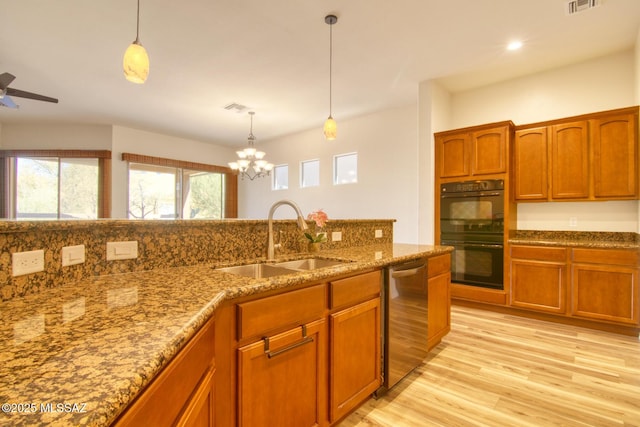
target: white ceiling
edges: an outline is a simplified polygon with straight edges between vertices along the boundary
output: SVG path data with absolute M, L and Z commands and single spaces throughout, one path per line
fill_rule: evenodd
M 0 108 L 0 123 L 43 121 L 121 125 L 225 145 L 245 144 L 249 123 L 248 110 L 255 110 L 254 133 L 259 141 L 316 127 L 319 133 L 328 114 L 329 28 L 323 18 L 331 12 L 339 17 L 333 28 L 333 116 L 339 120 L 416 101 L 418 82 L 437 78 L 453 92 L 593 58 L 633 47 L 640 27 L 640 0 L 601 0 L 598 7 L 568 17 L 564 0 L 141 0 L 140 40 L 150 55 L 150 75 L 145 85 L 130 84 L 122 74 L 122 55 L 136 36 L 136 0 L 0 0 L 0 72 L 9 72 L 17 76 L 10 87 L 59 98 L 59 105 L 13 97 L 20 109 Z M 524 48 L 515 53 L 504 50 L 507 43 L 515 38 L 524 40 Z M 236 102 L 250 108 L 241 113 L 224 110 L 225 105 Z

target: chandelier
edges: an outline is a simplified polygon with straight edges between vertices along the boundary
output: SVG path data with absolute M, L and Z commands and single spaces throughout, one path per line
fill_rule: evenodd
M 267 176 L 269 175 L 274 166 L 272 163 L 267 162 L 264 157 L 267 153 L 257 150 L 254 146 L 256 139 L 252 132 L 253 116 L 256 112 L 249 112 L 251 119 L 251 123 L 250 132 L 247 141 L 249 146 L 241 151 L 237 151 L 238 160 L 228 163 L 229 167 L 237 173 L 239 173 L 242 179 L 246 177 L 252 181 L 256 178 Z

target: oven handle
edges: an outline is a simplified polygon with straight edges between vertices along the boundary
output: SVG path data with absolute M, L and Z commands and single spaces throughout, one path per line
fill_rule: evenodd
M 470 193 L 443 193 L 441 194 L 441 198 L 445 199 L 446 198 L 464 198 L 479 197 L 483 197 L 500 196 L 504 194 L 500 192 L 494 192 L 492 193 Z
M 468 247 L 491 248 L 501 249 L 505 246 L 501 244 L 474 243 L 471 243 L 459 241 L 443 241 L 442 240 L 441 245 L 447 246 L 448 245 L 455 246 Z

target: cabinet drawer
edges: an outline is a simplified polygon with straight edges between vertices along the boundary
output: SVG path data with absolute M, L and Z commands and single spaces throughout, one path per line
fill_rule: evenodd
M 330 282 L 330 302 L 331 308 L 334 308 L 347 305 L 352 305 L 370 299 L 379 295 L 381 288 L 381 270 L 355 276 Z
M 325 285 L 317 285 L 311 287 L 289 292 L 244 303 L 238 304 L 238 340 L 254 336 L 263 335 L 269 331 L 286 326 L 293 326 L 322 317 L 326 306 Z
M 428 258 L 427 262 L 428 278 L 433 277 L 445 273 L 450 272 L 451 268 L 451 254 L 447 254 L 429 258 Z
M 169 364 L 131 406 L 116 423 L 116 427 L 145 425 L 162 426 L 172 426 L 198 384 L 213 364 L 214 356 L 214 321 L 209 321 L 202 329 Z
M 514 258 L 533 260 L 556 262 L 562 263 L 566 262 L 566 248 L 535 246 L 511 246 L 511 257 Z
M 640 251 L 636 250 L 601 249 L 574 248 L 572 251 L 572 259 L 574 263 L 589 263 L 613 265 L 619 265 L 638 266 Z

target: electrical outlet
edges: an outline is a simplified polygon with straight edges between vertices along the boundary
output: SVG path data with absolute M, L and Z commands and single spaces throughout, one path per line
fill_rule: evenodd
M 33 250 L 35 251 L 19 252 L 12 253 L 12 277 L 43 271 L 44 269 L 44 250 Z
M 376 229 L 375 232 L 375 238 L 382 238 L 383 236 L 383 231 L 380 229 Z
M 63 247 L 61 251 L 62 261 L 62 267 L 78 264 L 85 263 L 85 249 L 84 245 L 77 245 L 75 246 L 67 246 Z
M 332 231 L 331 240 L 334 242 L 341 241 L 342 239 L 342 235 L 341 231 L 334 231 L 333 233 Z
M 107 242 L 107 252 L 106 256 L 108 261 L 115 260 L 134 259 L 138 257 L 138 241 L 124 241 L 122 242 Z
M 577 217 L 570 217 L 569 220 L 569 226 L 572 227 L 577 227 L 578 223 L 578 221 Z

